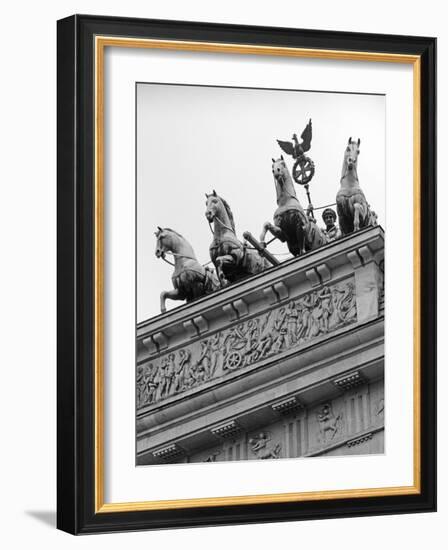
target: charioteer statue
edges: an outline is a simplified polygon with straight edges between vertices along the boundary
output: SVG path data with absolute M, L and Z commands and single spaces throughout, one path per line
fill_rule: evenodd
M 337 224 L 336 225 L 337 216 L 336 212 L 331 208 L 325 208 L 322 214 L 322 218 L 325 224 L 325 229 L 323 230 L 329 242 L 333 241 L 340 238 L 342 234 Z

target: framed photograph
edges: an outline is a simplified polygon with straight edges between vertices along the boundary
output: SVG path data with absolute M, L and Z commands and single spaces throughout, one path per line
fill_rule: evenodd
M 58 527 L 72 534 L 433 511 L 436 500 L 435 370 L 436 366 L 436 156 L 435 115 L 436 39 L 429 38 L 74 15 L 58 22 Z

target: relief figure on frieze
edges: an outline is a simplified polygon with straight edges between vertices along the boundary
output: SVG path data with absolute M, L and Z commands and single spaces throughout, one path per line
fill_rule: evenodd
M 291 301 L 288 306 L 287 323 L 287 346 L 289 347 L 294 345 L 297 341 L 297 335 L 299 323 L 299 317 L 300 313 L 294 301 Z
M 137 369 L 137 407 L 144 404 L 153 402 L 156 393 L 157 387 L 157 383 L 153 380 L 155 379 L 156 371 L 152 363 L 148 363 L 150 364 L 139 366 Z
M 354 318 L 356 314 L 356 304 L 354 282 L 349 281 L 344 288 L 336 287 L 332 288 L 333 299 L 335 306 L 335 311 L 337 319 L 337 322 L 342 323 L 347 322 Z
M 257 436 L 249 439 L 249 445 L 250 443 L 252 453 L 259 459 L 276 459 L 280 457 L 281 448 L 281 444 L 279 442 L 275 443 L 271 440 L 270 436 L 266 433 L 262 432 Z
M 328 287 L 324 287 L 318 294 L 318 298 L 320 299 L 320 307 L 322 311 L 320 318 L 320 329 L 322 333 L 328 333 L 330 326 L 330 318 L 334 310 L 334 307 L 332 301 L 332 295 L 331 291 Z
M 254 362 L 258 359 L 258 353 L 257 349 L 260 336 L 259 327 L 258 325 L 259 321 L 258 319 L 251 319 L 247 324 L 247 341 L 246 346 L 244 351 L 245 359 L 245 365 L 250 364 Z
M 175 393 L 180 391 L 184 388 L 185 382 L 186 372 L 188 368 L 190 360 L 191 355 L 189 349 L 181 349 L 174 369 L 174 373 L 173 392 Z
M 199 384 L 204 381 L 209 377 L 210 373 L 210 347 L 208 339 L 200 341 L 201 352 L 200 350 L 200 355 L 196 363 L 195 373 L 196 375 L 196 380 Z
M 261 332 L 256 351 L 258 352 L 258 358 L 263 358 L 270 350 L 272 346 L 273 342 L 273 334 L 275 327 L 275 315 L 274 311 L 270 311 L 267 315 L 266 319 Z
M 340 431 L 341 427 L 342 419 L 342 411 L 336 415 L 334 414 L 332 406 L 330 403 L 326 403 L 317 411 L 317 418 L 319 426 L 320 434 L 320 440 L 323 445 L 334 439 L 336 435 Z

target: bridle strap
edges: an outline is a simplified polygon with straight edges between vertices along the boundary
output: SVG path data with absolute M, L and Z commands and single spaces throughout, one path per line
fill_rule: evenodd
M 231 227 L 227 226 L 219 217 L 215 215 L 214 218 L 215 219 L 225 228 L 229 230 L 236 236 L 236 234 L 235 230 Z M 213 236 L 215 236 L 215 232 L 212 227 L 212 225 L 210 221 L 208 221 L 209 227 L 211 232 Z
M 163 256 L 160 256 L 162 259 L 164 261 L 170 265 L 173 266 L 175 266 L 175 264 L 171 262 L 164 257 L 166 254 L 170 255 L 174 257 L 178 257 L 182 258 L 190 259 L 194 261 L 197 261 L 197 259 L 186 255 L 175 253 L 169 251 L 165 251 Z
M 229 230 L 236 235 L 235 230 L 231 227 L 230 227 L 223 222 L 216 214 L 214 218 L 225 228 Z M 212 229 L 213 235 L 214 233 Z
M 174 257 L 179 257 L 189 259 L 196 261 L 197 261 L 197 259 L 193 257 L 182 254 L 172 252 L 168 251 L 165 253 L 171 255 Z
M 199 262 L 197 259 L 186 255 L 175 253 L 168 251 L 167 251 L 163 254 L 168 254 L 174 257 L 181 257 L 195 261 Z M 163 261 L 164 261 L 175 268 L 175 264 L 166 259 L 164 256 L 160 256 Z M 209 261 L 204 264 L 199 264 L 203 267 L 205 267 L 211 263 L 213 262 Z
M 160 256 L 163 261 L 172 266 L 175 267 L 175 264 L 166 259 L 164 256 Z

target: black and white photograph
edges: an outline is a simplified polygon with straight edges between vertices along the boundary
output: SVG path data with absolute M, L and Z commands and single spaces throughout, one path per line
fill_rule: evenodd
M 247 2 L 100 0 L 37 3 L 26 0 L 4 4 L 2 34 L 2 237 L 2 441 L 2 545 L 5 549 L 122 550 L 123 546 L 168 550 L 275 550 L 283 544 L 322 550 L 437 549 L 444 547 L 448 520 L 447 474 L 442 466 L 448 461 L 448 409 L 438 397 L 448 385 L 447 317 L 448 286 L 443 284 L 448 248 L 439 230 L 448 196 L 447 130 L 448 38 L 444 4 L 434 0 L 343 4 L 329 0 L 304 4 L 289 0 Z
M 386 97 L 382 94 L 344 93 L 333 90 L 287 90 L 138 82 L 135 89 L 136 175 L 136 466 L 359 455 L 382 455 L 385 451 L 384 360 L 384 252 L 386 229 L 385 178 L 386 164 Z

